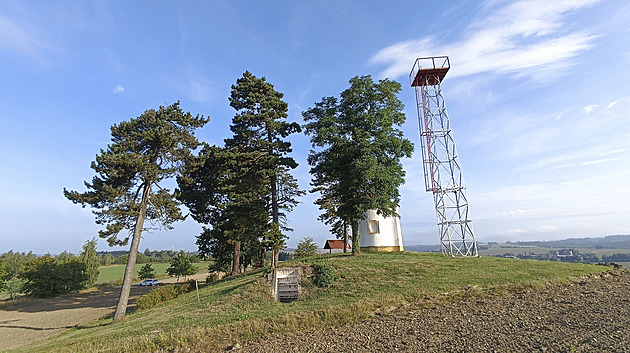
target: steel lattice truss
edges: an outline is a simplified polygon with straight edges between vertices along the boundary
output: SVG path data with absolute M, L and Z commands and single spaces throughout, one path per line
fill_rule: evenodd
M 451 131 L 450 124 L 440 83 L 451 66 L 447 57 L 418 58 L 410 74 L 411 85 L 415 87 L 419 124 L 420 125 L 424 175 L 426 190 L 433 193 L 442 253 L 446 255 L 457 256 L 478 256 L 477 248 L 472 225 L 462 172 L 458 161 L 455 143 Z

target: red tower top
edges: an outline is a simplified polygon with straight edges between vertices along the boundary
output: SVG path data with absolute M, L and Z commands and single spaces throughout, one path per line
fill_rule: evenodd
M 446 74 L 450 68 L 450 64 L 448 56 L 439 56 L 435 57 L 417 58 L 409 75 L 411 86 L 416 86 L 435 85 L 440 84 Z

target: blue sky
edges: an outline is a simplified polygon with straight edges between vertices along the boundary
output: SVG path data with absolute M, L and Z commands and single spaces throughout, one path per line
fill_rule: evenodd
M 630 3 L 624 0 L 460 1 L 441 1 L 218 1 L 212 2 L 2 1 L 0 7 L 0 251 L 79 252 L 82 244 L 98 234 L 92 213 L 63 198 L 62 188 L 83 190 L 83 181 L 93 178 L 90 162 L 110 141 L 110 125 L 140 115 L 143 111 L 180 100 L 183 110 L 211 117 L 210 123 L 196 133 L 201 140 L 217 144 L 230 135 L 229 124 L 234 113 L 227 100 L 231 86 L 246 69 L 274 84 L 289 105 L 289 121 L 303 122 L 300 113 L 325 96 L 337 96 L 356 74 L 401 81 L 407 121 L 402 130 L 420 148 L 415 97 L 407 77 L 416 57 L 449 55 L 452 67 L 442 86 L 465 179 L 477 241 L 542 240 L 630 233 Z M 402 187 L 401 217 L 405 244 L 438 244 L 432 196 L 424 191 L 421 155 L 418 151 L 404 162 L 408 182 Z M 312 203 L 316 195 L 308 195 L 289 217 L 291 227 L 290 246 L 309 235 L 322 245 L 329 236 L 327 228 L 316 220 L 319 211 Z M 200 227 L 193 220 L 177 224 L 173 231 L 145 234 L 139 248 L 193 250 Z M 305 136 L 293 136 L 294 156 L 301 166 L 294 173 L 306 189 L 310 178 L 306 158 L 310 146 Z M 99 250 L 108 250 L 105 241 L 99 240 Z

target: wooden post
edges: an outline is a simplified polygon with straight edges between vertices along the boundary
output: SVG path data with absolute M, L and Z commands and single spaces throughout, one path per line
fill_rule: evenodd
M 197 300 L 199 304 L 200 302 L 198 287 L 198 281 L 199 280 L 195 279 L 196 290 L 197 296 Z

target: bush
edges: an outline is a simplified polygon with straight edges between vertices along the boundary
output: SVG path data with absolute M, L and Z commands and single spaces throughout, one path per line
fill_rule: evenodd
M 23 276 L 26 281 L 23 286 L 24 292 L 33 296 L 42 298 L 51 297 L 78 291 L 84 287 L 88 280 L 85 264 L 76 259 L 71 259 L 63 263 L 59 264 L 49 255 L 32 260 L 28 265 L 26 270 Z
M 140 310 L 144 310 L 149 309 L 161 303 L 175 298 L 182 294 L 192 291 L 195 287 L 194 286 L 194 282 L 189 282 L 185 283 L 171 285 L 161 286 L 157 288 L 150 291 L 150 292 L 136 300 L 135 305 L 136 309 Z
M 222 276 L 217 272 L 212 272 L 211 274 L 210 272 L 206 278 L 206 283 L 212 283 L 221 280 Z
M 332 268 L 328 264 L 324 263 L 314 263 L 313 267 L 315 274 L 313 279 L 313 283 L 318 287 L 330 287 L 334 283 L 337 278 Z

